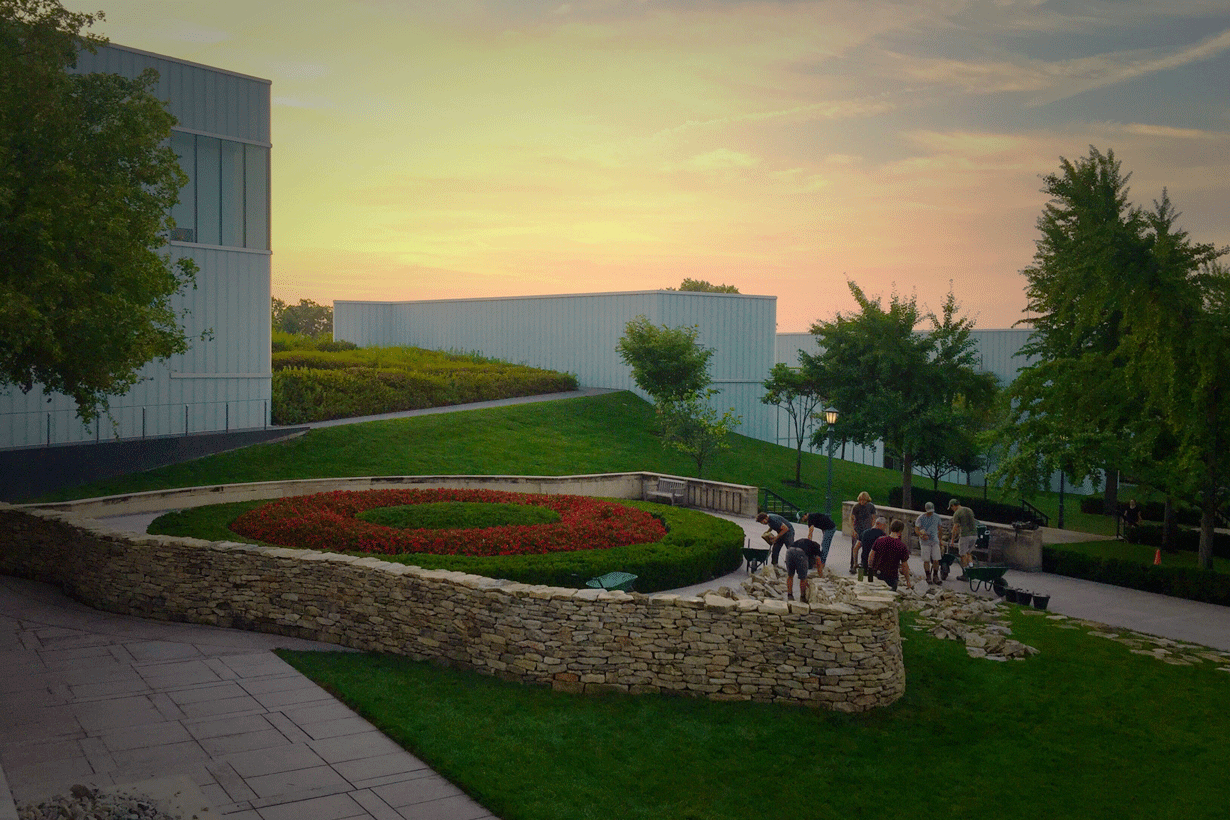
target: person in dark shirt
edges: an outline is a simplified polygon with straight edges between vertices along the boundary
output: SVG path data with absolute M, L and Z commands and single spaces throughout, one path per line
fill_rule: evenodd
M 903 575 L 907 586 L 911 585 L 908 564 L 910 551 L 902 540 L 905 524 L 898 520 L 893 522 L 888 535 L 878 538 L 871 548 L 870 564 L 877 577 L 895 591 L 898 586 L 899 574 Z
M 876 540 L 887 535 L 887 520 L 881 516 L 875 519 L 874 525 L 864 530 L 863 537 L 859 542 L 861 547 L 860 564 L 864 576 L 870 580 L 874 580 L 869 570 L 868 563 L 869 555 Z
M 831 517 L 822 512 L 801 513 L 799 521 L 808 527 L 807 540 L 814 540 L 814 534 L 817 527 L 822 531 L 822 541 L 820 545 L 820 553 L 816 567 L 818 575 L 823 576 L 825 566 L 831 545 L 836 529 L 836 524 Z
M 799 577 L 800 601 L 808 601 L 808 590 L 807 577 L 809 572 L 814 566 L 821 553 L 821 545 L 811 539 L 803 538 L 792 542 L 786 551 L 787 589 L 787 600 L 794 600 L 793 588 L 795 576 Z
M 1125 539 L 1134 533 L 1141 519 L 1141 514 L 1135 499 L 1131 499 L 1127 507 L 1124 508 L 1121 514 L 1121 518 L 1124 526 L 1123 533 Z

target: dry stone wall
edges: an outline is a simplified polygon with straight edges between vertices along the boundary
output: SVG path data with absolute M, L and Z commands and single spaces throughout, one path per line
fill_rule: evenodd
M 80 600 L 101 609 L 145 617 L 234 627 L 327 641 L 364 650 L 393 653 L 459 666 L 508 679 L 576 692 L 678 693 L 715 699 L 785 702 L 845 711 L 863 711 L 894 702 L 905 690 L 896 604 L 880 595 L 819 606 L 775 600 L 733 600 L 716 595 L 693 597 L 552 588 L 329 553 L 117 532 L 94 520 L 53 511 L 23 510 L 0 504 L 0 572 L 55 583 Z

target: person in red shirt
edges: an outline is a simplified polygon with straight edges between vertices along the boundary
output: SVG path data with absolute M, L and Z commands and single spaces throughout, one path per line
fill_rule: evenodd
M 897 590 L 899 575 L 903 575 L 907 586 L 911 586 L 908 562 L 911 553 L 901 538 L 906 524 L 900 520 L 894 520 L 890 527 L 889 534 L 879 538 L 873 543 L 868 565 L 878 578 L 885 581 L 892 590 Z

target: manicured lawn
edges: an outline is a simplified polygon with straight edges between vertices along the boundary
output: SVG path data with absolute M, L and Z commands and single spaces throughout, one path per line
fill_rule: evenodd
M 318 429 L 292 441 L 255 446 L 159 469 L 64 490 L 44 500 L 61 500 L 175 487 L 313 477 L 418 474 L 559 475 L 646 470 L 686 476 L 695 474 L 694 462 L 662 446 L 653 435 L 654 416 L 651 406 L 632 394 L 624 392 L 591 397 Z M 816 510 L 824 502 L 825 458 L 805 453 L 803 477 L 812 488 L 794 488 L 784 484 L 794 476 L 794 450 L 737 435 L 730 450 L 717 454 L 704 477 L 765 487 L 803 507 Z M 879 500 L 899 478 L 893 471 L 834 460 L 835 499 L 848 499 L 865 489 Z
M 584 818 L 968 818 L 1224 818 L 1226 805 L 1219 775 L 1230 752 L 1230 716 L 1224 708 L 1230 674 L 1210 663 L 1184 668 L 1137 655 L 1117 643 L 1059 627 L 1039 615 L 1014 615 L 1014 636 L 1042 651 L 1028 661 L 1001 663 L 970 659 L 960 645 L 904 628 L 907 694 L 891 708 L 853 716 L 782 706 L 651 696 L 573 696 L 393 657 L 331 653 L 281 653 L 292 662 L 505 820 Z

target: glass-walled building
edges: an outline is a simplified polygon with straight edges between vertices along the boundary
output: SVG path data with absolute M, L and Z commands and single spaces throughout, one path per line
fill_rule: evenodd
M 0 389 L 0 450 L 255 429 L 268 426 L 270 391 L 270 302 L 271 254 L 270 201 L 270 84 L 267 80 L 115 45 L 80 54 L 76 72 L 109 72 L 133 78 L 149 67 L 160 74 L 154 93 L 166 102 L 177 121 L 170 141 L 189 179 L 172 214 L 176 224 L 165 250 L 172 259 L 191 258 L 199 265 L 195 288 L 188 287 L 172 301 L 182 315 L 187 336 L 193 340 L 188 352 L 143 367 L 143 380 L 127 393 L 110 399 L 110 412 L 88 427 L 77 420 L 75 402 L 63 395 L 42 393 L 37 386 L 26 395 L 16 388 Z

